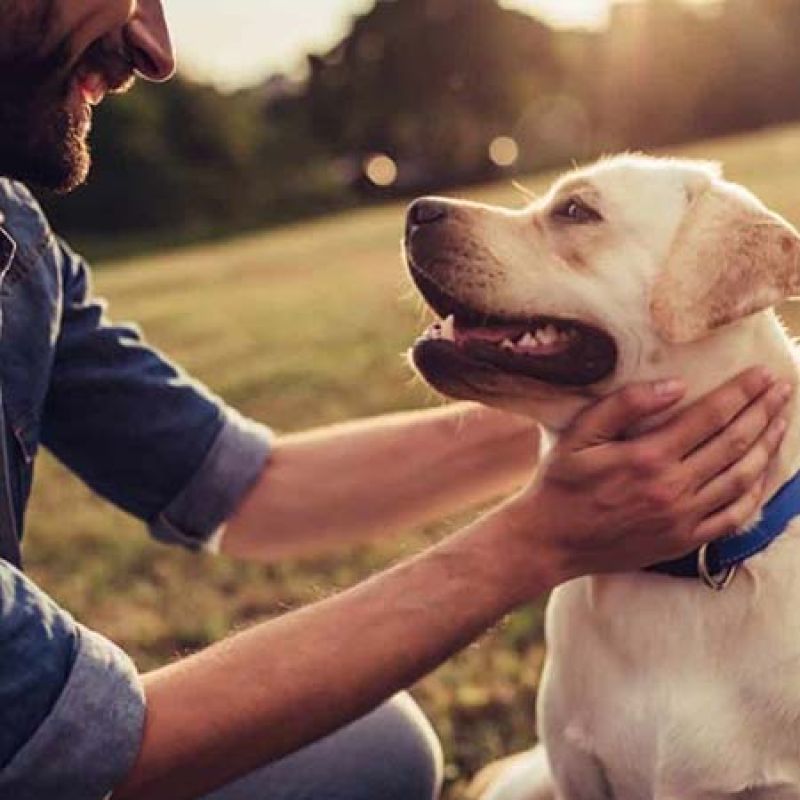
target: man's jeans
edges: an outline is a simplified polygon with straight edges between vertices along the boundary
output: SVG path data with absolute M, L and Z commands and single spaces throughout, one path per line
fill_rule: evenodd
M 205 800 L 435 800 L 440 795 L 442 777 L 442 757 L 439 743 L 430 725 L 414 702 L 406 695 L 400 695 L 370 715 L 344 729 L 209 796 Z

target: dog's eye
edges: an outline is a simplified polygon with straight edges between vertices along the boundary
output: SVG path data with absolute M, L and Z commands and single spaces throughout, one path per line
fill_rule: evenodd
M 602 221 L 601 215 L 595 210 L 577 198 L 571 198 L 564 201 L 554 208 L 551 216 L 560 221 L 582 224 Z

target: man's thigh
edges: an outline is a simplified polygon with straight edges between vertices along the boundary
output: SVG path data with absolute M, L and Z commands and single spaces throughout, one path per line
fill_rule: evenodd
M 442 775 L 442 759 L 440 746 L 432 727 L 408 694 L 398 696 L 368 716 L 316 743 L 280 761 L 274 763 L 209 796 L 205 800 L 435 800 L 440 794 Z

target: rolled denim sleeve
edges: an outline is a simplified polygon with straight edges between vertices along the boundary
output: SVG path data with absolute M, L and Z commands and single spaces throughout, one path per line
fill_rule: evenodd
M 132 661 L 110 641 L 76 624 L 73 619 L 16 569 L 0 561 L 0 797 L 18 800 L 39 800 L 56 797 L 60 800 L 100 800 L 108 795 L 132 768 L 142 742 L 146 701 Z
M 101 495 L 147 523 L 156 539 L 200 550 L 217 534 L 262 472 L 270 456 L 270 430 L 243 418 L 148 344 L 135 326 L 113 324 L 107 317 L 104 303 L 92 296 L 88 266 L 63 243 L 58 244 L 63 278 L 63 315 L 42 426 L 42 441 L 55 455 Z
M 233 410 L 228 408 L 224 423 L 202 464 L 184 488 L 170 504 L 149 526 L 155 538 L 168 543 L 179 544 L 191 549 L 201 545 L 215 550 L 214 537 L 224 529 L 225 523 L 264 468 L 270 451 L 271 434 L 268 429 L 243 417 Z

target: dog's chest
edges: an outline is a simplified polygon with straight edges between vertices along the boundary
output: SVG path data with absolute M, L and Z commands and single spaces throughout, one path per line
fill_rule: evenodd
M 748 787 L 781 785 L 800 799 L 800 579 L 800 542 L 787 540 L 752 565 L 752 574 L 741 574 L 730 591 L 722 596 L 683 581 L 647 576 L 577 581 L 556 592 L 548 610 L 548 663 L 539 706 L 549 750 L 583 751 L 601 764 L 618 800 L 646 797 L 740 797 Z

